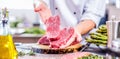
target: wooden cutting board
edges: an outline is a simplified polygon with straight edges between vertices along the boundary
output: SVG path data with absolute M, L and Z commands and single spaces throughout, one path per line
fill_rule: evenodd
M 61 54 L 68 53 L 75 52 L 79 51 L 82 47 L 82 44 L 78 44 L 72 45 L 63 49 L 52 49 L 48 47 L 50 46 L 46 45 L 36 44 L 32 46 L 33 53 L 34 52 L 44 54 Z

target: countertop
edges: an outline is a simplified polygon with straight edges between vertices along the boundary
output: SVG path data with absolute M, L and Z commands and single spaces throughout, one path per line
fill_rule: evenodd
M 105 57 L 105 59 L 113 59 L 114 58 L 114 59 L 117 59 L 118 57 L 120 57 L 120 54 L 117 54 L 117 55 L 114 52 L 112 52 L 105 48 L 100 49 L 100 48 L 97 47 L 92 47 L 90 46 L 89 48 L 85 49 L 83 52 L 90 52 L 98 55 L 101 55 Z M 35 56 L 29 56 L 29 55 L 25 55 L 25 56 L 19 56 L 18 59 L 60 59 L 62 56 L 66 54 L 38 54 L 37 52 Z M 27 50 L 29 50 L 30 46 L 31 46 L 31 44 L 36 44 L 36 43 L 22 44 L 22 46 L 21 46 L 22 49 L 21 51 L 23 51 L 23 52 Z M 17 48 L 17 50 L 20 49 L 20 46 L 15 47 Z M 19 50 L 20 51 L 20 50 Z M 24 50 L 24 51 L 23 50 Z
M 31 56 L 25 55 L 27 56 L 18 57 L 18 59 L 59 59 L 65 54 L 39 54 L 35 56 Z

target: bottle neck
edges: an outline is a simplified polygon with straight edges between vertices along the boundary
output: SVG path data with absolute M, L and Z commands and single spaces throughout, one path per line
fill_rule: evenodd
M 0 35 L 8 35 L 9 34 L 9 30 L 8 21 L 6 20 L 0 20 Z
M 0 13 L 0 35 L 8 35 L 9 33 L 10 32 L 8 18 L 9 20 L 8 15 L 9 17 L 8 13 L 9 14 L 7 9 L 6 8 L 2 9 L 2 11 Z

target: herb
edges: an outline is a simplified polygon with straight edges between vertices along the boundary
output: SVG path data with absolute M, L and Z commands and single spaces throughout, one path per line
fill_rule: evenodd
M 20 51 L 18 54 L 18 56 L 24 56 L 25 54 L 25 53 Z
M 104 59 L 104 57 L 103 56 L 95 55 L 88 55 L 90 56 L 79 57 L 76 59 Z
M 18 53 L 18 56 L 23 56 L 27 55 L 31 56 L 35 56 L 35 53 L 33 51 L 27 52 L 29 53 L 25 53 L 21 51 Z
M 35 53 L 32 51 L 28 52 L 30 53 L 26 53 L 31 56 L 35 56 Z

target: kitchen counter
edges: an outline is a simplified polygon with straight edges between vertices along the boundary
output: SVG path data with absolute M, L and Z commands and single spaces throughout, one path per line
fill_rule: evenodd
M 59 59 L 65 54 L 39 54 L 35 56 L 31 56 L 25 55 L 27 56 L 18 57 L 18 59 Z
M 36 53 L 35 56 L 31 56 L 27 55 L 23 56 L 19 56 L 18 59 L 59 59 L 65 54 L 40 54 Z M 37 44 L 35 43 L 20 43 L 22 44 L 16 43 L 16 47 L 18 52 L 22 51 L 23 52 L 26 54 L 30 52 L 31 51 L 31 47 L 33 44 Z
M 118 57 L 117 57 L 118 55 L 115 55 L 113 52 L 111 52 L 108 50 L 106 49 L 101 50 L 101 49 L 95 47 L 89 47 L 89 48 L 87 48 L 85 51 L 82 52 L 90 52 L 94 54 L 101 55 L 105 57 L 105 59 L 117 59 Z M 18 59 L 60 59 L 63 55 L 65 55 L 65 54 L 38 54 L 37 52 L 35 56 L 29 56 L 30 55 L 20 56 L 18 57 Z M 23 50 L 26 51 L 24 50 L 25 48 L 24 47 L 30 47 L 31 45 L 30 43 L 25 45 L 23 44 L 24 46 L 22 48 L 24 48 Z M 120 57 L 120 54 L 119 54 Z M 17 48 L 18 49 L 18 48 Z M 108 51 L 109 51 L 109 52 Z
M 17 35 L 13 35 L 13 40 L 14 42 L 27 43 L 36 43 L 42 35 L 29 34 L 21 34 Z
M 27 56 L 18 57 L 18 59 L 59 59 L 64 55 L 66 54 L 39 54 L 34 56 L 25 55 Z M 96 52 L 91 52 L 91 53 L 104 56 L 105 58 L 106 59 L 120 59 L 119 57 L 112 55 L 112 53 L 109 54 L 102 52 L 103 53 L 99 52 L 100 53 Z

